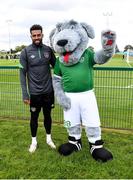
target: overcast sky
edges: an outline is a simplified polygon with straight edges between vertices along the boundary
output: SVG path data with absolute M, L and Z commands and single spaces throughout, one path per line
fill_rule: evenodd
M 0 50 L 9 50 L 9 47 L 14 48 L 19 45 L 27 45 L 31 43 L 29 28 L 34 24 L 39 24 L 43 26 L 44 32 L 44 43 L 48 43 L 48 36 L 51 30 L 55 27 L 56 23 L 68 20 L 73 19 L 80 22 L 85 22 L 93 26 L 95 33 L 95 39 L 90 39 L 89 44 L 95 47 L 95 49 L 100 49 L 101 45 L 100 38 L 101 31 L 105 29 L 109 28 L 116 31 L 118 48 L 123 51 L 124 46 L 128 44 L 133 45 L 133 5 L 132 0 L 21 0 L 23 1 L 15 0 L 0 0 Z

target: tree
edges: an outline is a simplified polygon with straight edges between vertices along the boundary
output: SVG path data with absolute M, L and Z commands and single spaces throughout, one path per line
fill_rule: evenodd
M 120 51 L 117 44 L 116 43 L 115 52 L 116 53 L 120 52 Z
M 27 46 L 24 45 L 20 45 L 22 46 L 17 46 L 15 47 L 15 51 L 18 52 L 22 51 L 22 49 L 23 49 Z
M 124 51 L 127 51 L 129 49 L 133 50 L 133 46 L 129 45 L 127 45 L 124 47 Z

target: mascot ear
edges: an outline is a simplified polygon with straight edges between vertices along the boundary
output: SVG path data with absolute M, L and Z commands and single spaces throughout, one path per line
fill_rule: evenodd
M 53 44 L 52 40 L 53 42 L 53 37 L 55 33 L 56 29 L 55 27 L 50 33 L 49 37 L 50 41 L 50 46 L 53 47 L 53 45 L 51 44 Z
M 92 40 L 95 36 L 95 35 L 93 27 L 85 23 L 80 23 L 81 25 L 85 30 L 89 38 L 90 37 Z
M 63 23 L 60 22 L 56 24 L 56 27 L 60 33 L 61 30 L 61 26 L 62 28 Z

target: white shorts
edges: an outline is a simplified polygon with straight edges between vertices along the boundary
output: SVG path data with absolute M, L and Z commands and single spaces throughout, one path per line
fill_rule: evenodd
M 83 126 L 94 127 L 99 127 L 100 125 L 100 121 L 99 112 L 98 110 L 96 98 L 93 90 L 89 90 L 89 91 L 77 93 L 65 93 L 67 97 L 69 97 L 71 100 L 71 109 L 67 111 L 64 111 L 64 125 L 66 128 L 75 126 L 79 124 L 82 124 Z

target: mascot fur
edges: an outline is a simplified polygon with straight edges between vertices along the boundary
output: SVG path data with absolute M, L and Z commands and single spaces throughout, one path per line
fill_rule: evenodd
M 54 69 L 53 84 L 55 92 L 55 95 L 59 104 L 63 107 L 64 111 L 64 125 L 67 129 L 68 135 L 68 142 L 64 144 L 60 145 L 58 150 L 61 155 L 67 156 L 76 151 L 80 151 L 82 148 L 82 143 L 81 139 L 82 127 L 85 127 L 86 136 L 87 136 L 90 148 L 90 152 L 95 160 L 105 162 L 109 160 L 113 159 L 112 153 L 103 147 L 103 141 L 101 138 L 101 133 L 99 113 L 93 87 L 93 66 L 96 64 L 104 64 L 113 56 L 115 49 L 116 33 L 110 30 L 103 31 L 101 34 L 102 49 L 95 53 L 87 48 L 89 38 L 93 39 L 95 37 L 93 28 L 85 23 L 79 23 L 73 20 L 72 20 L 56 24 L 56 28 L 51 31 L 50 36 L 50 43 L 54 50 L 59 56 L 57 59 L 56 64 Z

